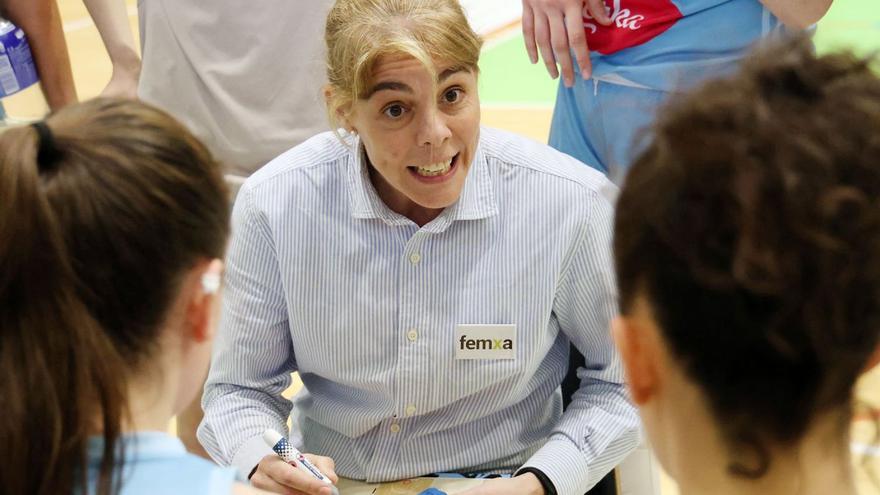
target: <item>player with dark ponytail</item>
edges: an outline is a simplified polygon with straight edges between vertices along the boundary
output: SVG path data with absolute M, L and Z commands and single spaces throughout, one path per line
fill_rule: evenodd
M 197 395 L 210 352 L 212 304 L 219 280 L 228 231 L 228 197 L 218 165 L 194 136 L 165 113 L 136 101 L 96 100 L 66 108 L 37 124 L 5 130 L 0 137 L 0 403 L 4 404 L 0 427 L 6 453 L 0 467 L 0 492 L 8 494 L 133 493 L 150 486 L 151 493 L 229 493 L 251 489 L 234 483 L 234 473 L 187 454 L 177 440 L 163 433 L 171 417 Z

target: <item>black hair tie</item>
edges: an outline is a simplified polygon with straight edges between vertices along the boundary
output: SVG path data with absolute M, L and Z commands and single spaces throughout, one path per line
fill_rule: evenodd
M 40 171 L 43 172 L 52 169 L 62 155 L 56 146 L 54 136 L 48 125 L 44 121 L 40 121 L 30 124 L 38 132 L 38 141 L 37 164 Z

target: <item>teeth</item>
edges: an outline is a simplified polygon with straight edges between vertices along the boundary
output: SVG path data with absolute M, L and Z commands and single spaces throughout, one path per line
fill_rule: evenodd
M 436 163 L 424 166 L 419 166 L 415 167 L 416 172 L 420 175 L 425 176 L 437 176 L 442 175 L 446 173 L 450 170 L 453 159 L 449 159 L 448 161 Z

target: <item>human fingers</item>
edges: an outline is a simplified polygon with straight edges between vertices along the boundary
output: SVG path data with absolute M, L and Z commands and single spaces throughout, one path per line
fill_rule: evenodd
M 551 36 L 548 18 L 543 12 L 534 11 L 535 33 L 535 39 L 545 65 L 546 69 L 553 79 L 556 79 L 559 75 L 553 48 L 551 44 Z
M 307 459 L 323 474 L 335 485 L 338 481 L 338 477 L 335 471 L 335 462 L 332 458 L 328 457 L 310 454 L 304 454 Z
M 558 12 L 551 12 L 548 16 L 548 23 L 550 30 L 550 36 L 552 49 L 561 70 L 563 81 L 566 87 L 572 87 L 574 75 L 568 36 L 564 15 Z
M 255 473 L 251 478 L 251 484 L 259 489 L 274 490 L 278 493 L 282 493 L 294 495 L 330 495 L 331 491 L 330 487 L 305 471 L 289 464 L 277 456 L 269 455 L 262 459 Z
M 585 79 L 589 78 L 591 74 L 591 64 L 588 45 L 581 10 L 577 7 L 568 9 L 565 17 L 568 40 L 576 60 L 581 72 L 581 76 Z
M 585 8 L 596 21 L 603 25 L 611 25 L 612 20 L 608 13 L 604 0 L 587 0 Z
M 263 491 L 284 495 L 301 495 L 301 492 L 280 484 L 270 478 L 264 473 L 256 471 L 250 480 L 250 485 Z
M 537 46 L 535 41 L 534 15 L 528 0 L 523 0 L 522 31 L 525 45 L 531 63 L 536 64 L 538 60 Z

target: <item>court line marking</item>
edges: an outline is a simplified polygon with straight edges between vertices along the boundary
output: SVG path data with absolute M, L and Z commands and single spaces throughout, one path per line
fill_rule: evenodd
M 487 33 L 481 35 L 485 41 L 483 48 L 484 51 L 493 48 L 498 45 L 510 40 L 512 38 L 522 35 L 521 24 L 521 19 L 518 18 L 510 22 Z

